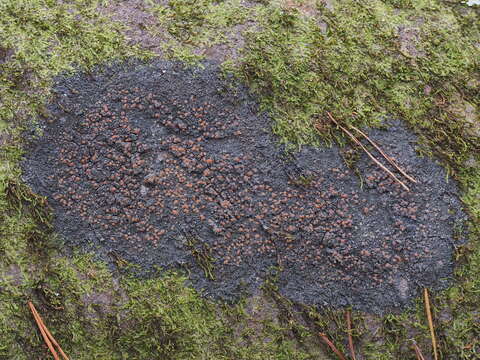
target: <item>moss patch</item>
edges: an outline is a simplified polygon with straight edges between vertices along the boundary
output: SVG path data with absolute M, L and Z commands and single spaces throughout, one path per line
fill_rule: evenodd
M 156 16 L 158 23 L 154 26 L 149 26 L 150 35 L 164 38 L 163 50 L 166 56 L 183 60 L 187 62 L 194 63 L 203 58 L 208 57 L 221 61 L 234 57 L 243 41 L 241 33 L 247 25 L 248 21 L 252 21 L 254 14 L 254 8 L 244 6 L 240 0 L 215 1 L 211 0 L 172 0 L 164 4 L 151 6 L 148 11 Z
M 283 139 L 297 144 L 318 143 L 319 139 L 312 123 L 323 120 L 327 110 L 343 122 L 353 124 L 378 124 L 384 115 L 401 116 L 435 149 L 435 154 L 458 161 L 458 149 L 479 148 L 474 136 L 466 136 L 469 125 L 451 108 L 458 92 L 462 102 L 471 105 L 478 116 L 478 84 L 470 89 L 478 74 L 479 49 L 474 44 L 478 31 L 478 25 L 467 30 L 451 9 L 433 1 L 409 6 L 375 1 L 361 2 L 343 1 L 335 3 L 333 11 L 318 5 L 319 17 L 313 18 L 305 15 L 294 7 L 270 6 L 259 11 L 259 25 L 262 30 L 248 32 L 240 75 L 259 93 L 264 96 L 264 107 L 273 113 L 277 120 L 273 130 Z M 331 133 L 322 134 L 329 139 Z

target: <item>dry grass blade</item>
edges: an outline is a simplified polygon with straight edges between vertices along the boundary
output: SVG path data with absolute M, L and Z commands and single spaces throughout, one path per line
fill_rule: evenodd
M 354 143 L 361 147 L 362 149 L 375 163 L 377 165 L 383 170 L 398 183 L 407 191 L 411 190 L 399 179 L 389 170 L 373 156 L 359 140 L 349 131 L 338 123 L 328 111 L 327 114 L 332 121 L 354 141 Z
M 59 359 L 58 355 L 56 351 L 53 346 L 53 345 L 57 347 L 64 360 L 69 360 L 68 356 L 64 352 L 58 343 L 45 325 L 42 319 L 32 302 L 29 301 L 28 304 L 38 326 L 46 343 L 55 359 L 55 360 Z
M 325 333 L 321 333 L 319 334 L 322 339 L 330 348 L 338 357 L 341 360 L 346 360 L 346 358 L 341 351 L 336 348 L 336 347 L 328 338 Z
M 395 160 L 388 155 L 372 140 L 362 131 L 352 125 L 349 126 L 356 131 L 364 137 L 371 145 L 375 147 L 380 154 L 393 166 L 405 177 L 412 182 L 415 183 L 417 182 L 414 178 L 409 175 L 397 164 Z
M 416 355 L 417 360 L 425 360 L 425 359 L 420 349 L 416 343 L 413 343 L 413 347 Z
M 348 336 L 348 341 L 350 353 L 353 360 L 356 360 L 352 336 L 352 329 L 351 318 L 351 314 L 349 310 L 347 310 L 346 313 L 346 317 Z
M 430 332 L 432 343 L 433 351 L 435 360 L 438 360 L 437 346 L 432 317 L 431 311 L 430 304 L 429 296 L 427 288 L 424 288 L 424 298 L 427 317 L 428 322 L 430 330 Z

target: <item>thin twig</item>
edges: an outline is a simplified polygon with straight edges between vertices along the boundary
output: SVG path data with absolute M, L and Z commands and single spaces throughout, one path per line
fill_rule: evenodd
M 420 349 L 416 343 L 414 341 L 413 345 L 413 348 L 415 352 L 417 360 L 425 360 L 425 359 Z
M 29 300 L 28 304 L 36 322 L 39 329 L 45 342 L 53 356 L 55 360 L 60 360 L 60 359 L 51 342 L 49 338 L 46 333 L 38 314 L 39 313 L 36 313 L 35 309 L 32 303 Z
M 435 360 L 438 360 L 437 346 L 432 317 L 431 311 L 430 304 L 429 296 L 427 288 L 424 288 L 424 298 L 427 317 L 428 322 L 430 330 L 430 332 L 432 343 L 433 351 Z
M 351 317 L 350 310 L 347 310 L 346 313 L 346 317 L 348 336 L 348 340 L 349 348 L 352 360 L 356 360 L 352 336 L 352 330 Z
M 66 355 L 61 347 L 58 343 L 45 325 L 41 317 L 33 304 L 34 303 L 28 302 L 29 306 L 37 322 L 37 325 L 44 331 L 48 338 L 51 343 L 58 348 L 58 350 L 64 359 L 65 360 L 69 360 L 68 356 Z
M 349 125 L 350 127 L 362 135 L 371 145 L 375 147 L 380 154 L 393 166 L 404 176 L 409 180 L 414 183 L 418 183 L 417 182 L 414 178 L 409 175 L 397 164 L 395 160 L 388 155 L 372 140 L 362 131 L 352 125 Z
M 411 190 L 399 179 L 389 170 L 373 156 L 359 140 L 345 128 L 338 123 L 328 111 L 327 114 L 332 121 L 351 138 L 357 145 L 361 147 L 370 158 L 383 170 L 389 175 L 397 182 L 407 191 Z
M 336 347 L 328 338 L 325 333 L 321 333 L 319 334 L 322 339 L 330 348 L 339 358 L 341 360 L 346 360 L 346 358 L 341 351 L 339 351 Z

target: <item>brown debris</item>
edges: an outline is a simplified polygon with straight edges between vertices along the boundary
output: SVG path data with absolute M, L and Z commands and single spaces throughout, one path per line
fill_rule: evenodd
M 417 360 L 425 360 L 425 359 L 421 351 L 421 350 L 415 342 L 412 345 L 413 349 L 414 349 Z

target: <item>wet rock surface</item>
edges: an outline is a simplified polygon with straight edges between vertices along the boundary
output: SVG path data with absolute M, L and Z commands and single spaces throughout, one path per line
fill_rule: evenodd
M 157 268 L 187 268 L 193 286 L 214 297 L 232 300 L 241 293 L 256 291 L 274 267 L 278 269 L 278 283 L 281 293 L 295 301 L 322 306 L 352 306 L 358 309 L 377 312 L 407 305 L 420 287 L 441 288 L 447 285 L 453 269 L 452 253 L 456 236 L 454 232 L 465 218 L 454 181 L 447 182 L 444 169 L 431 159 L 419 157 L 415 151 L 415 137 L 398 121 L 390 121 L 386 130 L 369 130 L 369 136 L 418 180 L 407 193 L 363 154 L 352 169 L 344 164 L 345 149 L 304 147 L 301 151 L 287 155 L 270 132 L 270 119 L 258 111 L 258 106 L 245 88 L 223 80 L 215 64 L 204 63 L 204 68 L 185 68 L 179 63 L 156 61 L 149 64 L 117 64 L 90 74 L 79 74 L 59 79 L 50 105 L 51 117 L 42 125 L 44 134 L 32 142 L 23 164 L 25 181 L 38 193 L 47 197 L 55 213 L 55 225 L 68 247 L 95 251 L 103 259 L 112 264 L 121 258 L 138 265 L 146 275 Z

